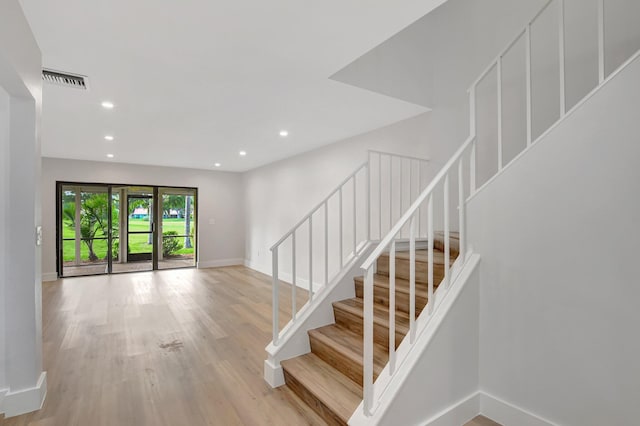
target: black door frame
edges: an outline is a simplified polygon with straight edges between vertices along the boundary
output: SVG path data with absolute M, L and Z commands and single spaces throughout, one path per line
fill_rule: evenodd
M 199 189 L 196 187 L 161 185 L 133 184 L 129 184 L 94 182 L 56 181 L 56 270 L 58 278 L 69 278 L 113 274 L 113 256 L 112 252 L 113 234 L 112 211 L 113 201 L 112 197 L 113 191 L 113 187 L 144 187 L 153 189 L 153 217 L 157 220 L 159 212 L 159 203 L 158 201 L 160 188 L 167 189 L 188 190 L 194 192 L 193 209 L 194 217 L 194 233 L 196 236 L 196 243 L 194 249 L 194 265 L 189 267 L 165 268 L 161 270 L 182 269 L 197 268 L 199 252 L 198 248 L 199 244 L 198 232 L 199 226 Z M 102 274 L 95 274 L 75 275 L 71 277 L 66 277 L 62 276 L 64 259 L 63 259 L 62 236 L 62 188 L 65 186 L 93 186 L 106 187 L 108 195 L 108 224 L 107 247 L 107 272 Z M 158 267 L 158 238 L 159 228 L 155 220 L 153 226 L 152 267 L 153 271 L 159 270 Z M 123 273 L 150 272 L 148 271 L 128 271 Z M 122 238 L 121 231 L 118 238 Z M 122 199 L 120 202 L 122 212 Z M 127 201 L 127 210 L 128 208 L 128 198 Z

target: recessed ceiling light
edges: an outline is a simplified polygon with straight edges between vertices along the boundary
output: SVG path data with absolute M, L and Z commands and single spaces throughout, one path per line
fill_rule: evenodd
M 280 136 L 283 137 L 287 137 L 289 134 L 290 133 L 286 130 L 281 130 L 279 133 Z
M 245 151 L 240 151 L 239 154 L 241 156 L 246 156 L 247 154 L 247 152 Z
M 112 141 L 114 140 L 114 136 L 108 135 L 107 135 L 103 138 L 108 141 Z
M 113 109 L 115 107 L 114 103 L 113 103 L 109 101 L 105 101 L 101 104 L 103 108 L 108 109 Z
M 221 165 L 221 163 L 215 163 L 214 166 L 216 167 L 220 167 Z
M 109 158 L 114 158 L 114 154 L 107 154 L 106 157 Z

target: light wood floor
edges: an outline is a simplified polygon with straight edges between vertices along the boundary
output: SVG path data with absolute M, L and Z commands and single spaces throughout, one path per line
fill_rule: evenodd
M 489 419 L 483 416 L 478 416 L 472 420 L 463 426 L 501 426 L 500 424 Z
M 265 347 L 271 338 L 271 286 L 269 277 L 242 266 L 199 270 L 191 269 L 69 279 L 43 284 L 43 334 L 44 366 L 48 373 L 48 394 L 43 409 L 37 412 L 4 420 L 3 426 L 172 425 L 319 425 L 324 423 L 286 387 L 271 389 L 262 378 Z M 288 322 L 290 301 L 288 288 L 281 288 L 281 324 Z M 496 425 L 479 418 L 471 422 L 471 426 Z M 306 301 L 306 293 L 298 290 L 298 307 Z
M 38 412 L 4 420 L 4 426 L 29 425 L 35 426 L 110 425 L 266 425 L 323 424 L 319 418 L 285 387 L 273 390 L 262 379 L 265 346 L 271 339 L 271 286 L 267 277 L 242 266 L 203 270 L 192 269 L 69 279 L 43 285 L 43 342 L 45 368 L 48 373 L 48 395 L 43 409 Z M 283 297 L 283 317 L 288 317 L 288 304 Z M 298 290 L 300 307 L 306 296 Z

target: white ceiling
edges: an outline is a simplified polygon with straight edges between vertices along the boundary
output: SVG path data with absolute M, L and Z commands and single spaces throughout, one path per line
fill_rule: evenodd
M 48 85 L 44 88 L 42 156 L 211 169 L 216 162 L 222 163 L 220 170 L 243 171 L 416 115 L 426 108 L 331 80 L 331 75 L 445 1 L 441 0 L 334 0 L 312 1 L 290 0 L 134 0 L 20 0 L 42 50 L 44 67 L 88 75 L 91 88 L 88 92 Z M 117 108 L 108 112 L 99 105 L 105 100 L 113 101 Z M 289 138 L 278 136 L 281 129 L 289 130 Z M 114 143 L 103 140 L 106 134 L 115 136 Z M 240 157 L 237 151 L 246 149 L 248 156 Z M 116 155 L 112 161 L 105 158 L 108 153 Z

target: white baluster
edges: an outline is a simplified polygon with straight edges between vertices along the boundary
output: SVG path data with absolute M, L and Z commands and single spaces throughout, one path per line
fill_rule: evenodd
M 409 205 L 411 205 L 413 201 L 413 160 L 409 159 L 409 195 L 408 199 Z
M 364 328 L 363 337 L 364 341 L 363 362 L 363 396 L 364 414 L 369 417 L 372 413 L 371 411 L 373 404 L 373 265 L 366 271 L 364 283 Z
M 389 362 L 390 370 L 389 368 L 390 375 L 393 375 L 395 371 L 396 360 L 395 341 L 395 309 L 396 305 L 395 298 L 396 279 L 395 264 L 396 244 L 394 239 L 391 243 L 389 255 Z
M 530 146 L 532 142 L 532 76 L 531 53 L 531 25 L 528 23 L 525 31 L 525 48 L 526 86 L 526 138 L 527 146 Z
M 378 154 L 378 160 L 379 158 L 378 164 L 379 180 L 378 185 L 379 183 L 379 209 L 378 213 L 379 219 L 379 239 L 381 240 L 383 239 L 382 226 L 382 171 L 381 167 L 382 161 L 382 154 Z
M 421 178 L 422 161 L 418 161 L 417 178 L 418 183 L 417 196 L 418 197 L 422 191 Z M 419 238 L 421 235 L 421 222 L 420 218 L 421 208 L 421 204 L 418 208 L 417 213 L 418 221 L 417 228 L 418 226 L 417 234 Z
M 433 311 L 435 301 L 433 297 L 434 277 L 434 229 L 433 218 L 434 214 L 433 199 L 433 194 L 430 194 L 428 202 L 428 306 L 428 311 L 430 315 Z
M 566 112 L 566 92 L 565 87 L 566 83 L 565 62 L 565 7 L 564 0 L 558 0 L 559 16 L 559 54 L 560 88 L 560 117 L 564 116 Z
M 466 209 L 464 189 L 463 162 L 462 157 L 458 163 L 458 179 L 459 209 L 459 257 L 464 264 L 466 252 L 466 232 L 465 228 L 466 220 L 466 214 L 465 209 Z
M 357 252 L 357 229 L 356 206 L 356 176 L 354 173 L 353 180 L 353 206 L 352 204 L 353 209 L 352 214 L 353 212 L 353 256 L 355 259 Z
M 339 246 L 340 266 L 341 270 L 344 265 L 343 246 L 343 196 L 342 187 L 340 187 L 339 192 Z
M 502 92 L 502 57 L 498 57 L 496 65 L 497 73 L 497 111 L 498 125 L 497 129 L 498 135 L 498 171 L 502 170 L 503 164 L 503 115 Z
M 278 247 L 275 247 L 272 251 L 272 308 L 273 345 L 277 346 L 279 342 L 279 291 L 278 268 Z
M 598 0 L 598 60 L 599 80 L 599 84 L 603 84 L 605 77 L 605 7 L 604 0 Z
M 477 120 L 476 109 L 476 86 L 474 85 L 471 89 L 469 98 L 470 106 L 470 135 L 475 137 L 476 133 Z
M 292 302 L 291 300 L 292 306 L 292 319 L 295 323 L 297 311 L 296 302 L 296 287 L 297 289 L 296 280 L 296 237 L 295 230 L 292 234 L 292 288 L 291 292 Z
M 449 174 L 445 175 L 444 186 L 444 264 L 445 270 L 444 283 L 445 289 L 448 289 L 450 284 L 450 229 L 449 206 Z
M 366 194 L 367 192 L 366 207 L 367 210 L 366 215 L 367 239 L 369 242 L 371 239 L 371 181 L 370 183 L 371 175 L 370 170 L 371 166 L 371 162 L 370 159 L 366 167 Z
M 399 159 L 400 165 L 399 170 L 400 174 L 399 197 L 399 213 L 398 218 L 402 217 L 404 211 L 403 208 L 403 194 L 404 190 L 403 169 L 404 160 L 405 159 L 401 158 Z M 402 228 L 399 235 L 401 239 L 402 237 Z
M 393 160 L 391 155 L 389 155 L 389 229 L 390 231 L 393 225 L 392 216 L 393 216 L 392 211 L 392 199 L 393 177 Z
M 476 190 L 476 176 L 477 154 L 477 139 L 474 139 L 472 143 L 470 159 L 470 195 L 474 194 Z
M 313 259 L 312 255 L 313 255 L 312 232 L 313 227 L 312 220 L 312 214 L 309 218 L 309 302 L 313 301 L 314 290 L 313 289 L 313 271 L 312 267 L 313 263 Z
M 327 285 L 329 281 L 329 275 L 328 268 L 329 264 L 328 245 L 328 201 L 325 201 L 324 206 L 324 253 L 325 281 L 325 285 Z
M 410 314 L 409 312 L 410 320 L 410 343 L 414 344 L 415 336 L 415 288 L 415 264 L 416 260 L 415 245 L 415 215 L 411 217 L 409 234 L 410 242 Z

